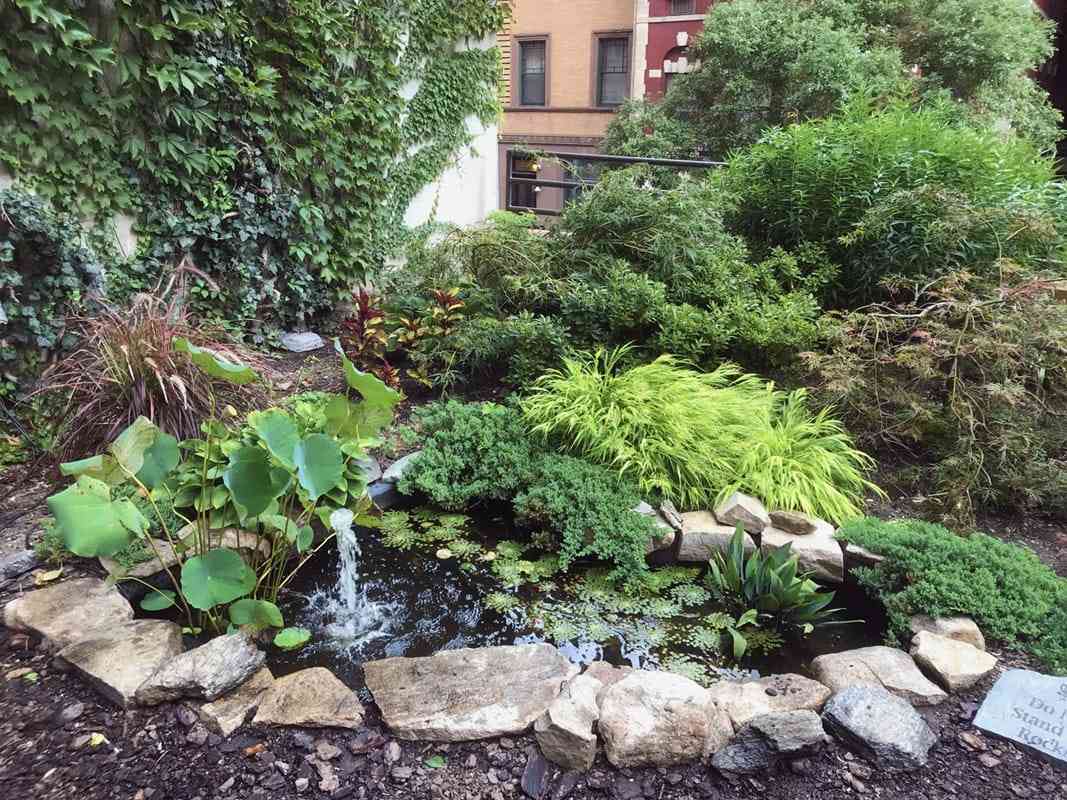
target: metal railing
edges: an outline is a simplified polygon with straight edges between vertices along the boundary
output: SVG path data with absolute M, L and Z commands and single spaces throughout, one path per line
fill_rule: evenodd
M 506 209 L 515 212 L 530 212 L 546 216 L 559 216 L 564 204 L 578 196 L 583 189 L 596 183 L 599 178 L 599 172 L 594 175 L 586 175 L 588 165 L 623 165 L 644 164 L 683 170 L 701 170 L 724 166 L 724 162 L 678 159 L 667 159 L 553 151 L 537 151 L 512 148 L 507 151 L 506 164 Z M 558 179 L 537 177 L 539 170 L 524 170 L 517 170 L 515 164 L 520 161 L 534 161 L 539 164 L 543 161 L 560 165 L 561 172 L 571 174 L 571 179 L 562 178 Z M 559 203 L 540 205 L 543 189 L 559 189 Z M 533 204 L 519 201 L 533 199 Z

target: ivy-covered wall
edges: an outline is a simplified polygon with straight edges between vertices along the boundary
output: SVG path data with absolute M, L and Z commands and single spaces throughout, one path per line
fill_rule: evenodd
M 122 213 L 137 220 L 138 251 L 129 261 L 119 261 L 113 233 L 98 225 L 92 243 L 109 269 L 109 292 L 114 296 L 154 286 L 161 275 L 186 258 L 214 282 L 195 281 L 192 300 L 199 310 L 260 334 L 306 321 L 329 309 L 351 284 L 372 274 L 396 249 L 410 201 L 463 153 L 473 138 L 468 119 L 489 126 L 499 117 L 497 49 L 466 46 L 500 29 L 507 6 L 488 0 L 162 0 L 9 0 L 0 5 L 0 166 L 59 210 L 97 221 Z

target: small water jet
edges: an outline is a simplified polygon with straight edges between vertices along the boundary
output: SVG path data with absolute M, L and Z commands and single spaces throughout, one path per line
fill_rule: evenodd
M 399 611 L 389 604 L 373 601 L 368 594 L 368 588 L 361 580 L 359 571 L 362 558 L 362 553 L 356 532 L 353 527 L 354 515 L 349 509 L 338 509 L 330 516 L 330 524 L 336 535 L 339 558 L 338 580 L 333 586 L 318 589 L 307 598 L 309 618 L 324 635 L 318 638 L 322 646 L 354 656 L 361 654 L 366 645 L 375 640 L 389 637 L 392 633 L 392 622 Z

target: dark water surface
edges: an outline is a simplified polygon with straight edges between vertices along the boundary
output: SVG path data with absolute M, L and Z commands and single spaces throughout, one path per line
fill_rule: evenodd
M 322 549 L 295 578 L 282 608 L 287 624 L 306 627 L 313 632 L 312 642 L 301 650 L 287 653 L 269 647 L 269 665 L 277 675 L 312 666 L 326 666 L 348 685 L 364 691 L 361 665 L 366 661 L 395 656 L 428 656 L 440 650 L 544 641 L 535 625 L 520 610 L 502 614 L 483 608 L 482 597 L 501 588 L 488 569 L 462 570 L 457 559 L 442 560 L 419 550 L 401 551 L 385 547 L 374 530 L 356 529 L 361 550 L 359 586 L 366 592 L 366 600 L 380 611 L 379 628 L 357 642 L 338 642 L 328 628 L 334 622 L 324 600 L 337 585 L 340 567 L 339 549 L 332 545 Z M 820 654 L 882 643 L 886 630 L 884 610 L 855 585 L 840 587 L 833 606 L 845 608 L 844 619 L 862 619 L 863 623 L 823 628 L 804 639 L 789 643 L 771 656 L 746 659 L 741 668 L 761 673 L 804 672 L 811 659 Z M 607 645 L 576 641 L 559 646 L 576 663 L 602 659 L 618 664 L 655 666 L 640 650 L 621 640 Z M 504 521 L 484 519 L 475 538 L 489 547 L 512 533 Z

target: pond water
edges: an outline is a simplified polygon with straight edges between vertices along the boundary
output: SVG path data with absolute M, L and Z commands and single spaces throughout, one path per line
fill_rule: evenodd
M 356 528 L 346 561 L 344 543 L 323 548 L 298 574 L 282 607 L 288 625 L 307 627 L 314 635 L 311 644 L 287 654 L 270 647 L 270 665 L 277 675 L 312 666 L 326 666 L 352 687 L 363 690 L 362 663 L 391 656 L 426 656 L 445 649 L 550 641 L 575 662 L 586 663 L 599 659 L 618 664 L 655 668 L 668 650 L 707 664 L 709 659 L 687 645 L 683 632 L 700 616 L 720 609 L 712 603 L 671 617 L 642 617 L 641 613 L 596 618 L 597 642 L 587 635 L 588 616 L 567 604 L 574 599 L 567 586 L 551 581 L 547 594 L 528 584 L 519 593 L 525 605 L 502 612 L 487 609 L 482 600 L 491 593 L 501 591 L 501 585 L 485 563 L 463 565 L 455 558 L 437 558 L 432 551 L 387 548 L 378 531 Z M 863 622 L 819 629 L 812 636 L 790 643 L 772 653 L 745 659 L 739 669 L 720 658 L 725 678 L 758 673 L 804 672 L 811 659 L 820 654 L 882 643 L 885 631 L 884 611 L 854 585 L 839 588 L 834 605 L 845 610 L 841 618 Z M 477 541 L 489 549 L 513 531 L 503 518 L 487 518 L 474 524 Z M 579 617 L 574 626 L 554 614 L 551 631 L 546 631 L 546 607 Z M 344 569 L 359 572 L 355 580 L 339 581 Z

